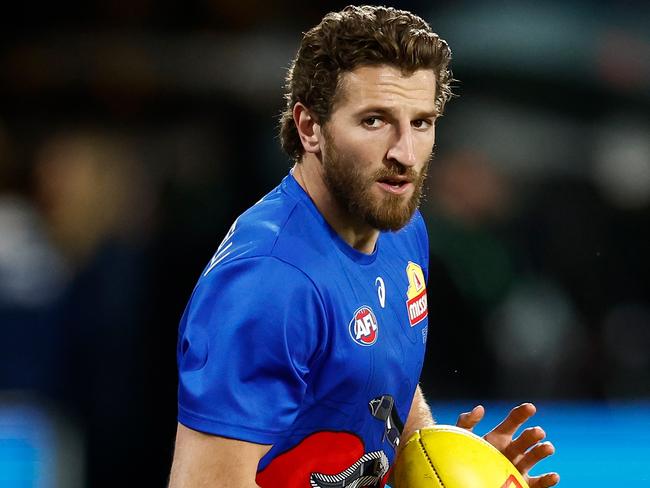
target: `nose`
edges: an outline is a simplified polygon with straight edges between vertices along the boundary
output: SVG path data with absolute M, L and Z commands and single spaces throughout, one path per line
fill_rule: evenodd
M 389 160 L 393 160 L 405 166 L 409 166 L 410 167 L 415 165 L 417 161 L 415 151 L 415 145 L 414 136 L 410 127 L 405 129 L 400 129 L 395 138 L 387 153 L 387 157 Z

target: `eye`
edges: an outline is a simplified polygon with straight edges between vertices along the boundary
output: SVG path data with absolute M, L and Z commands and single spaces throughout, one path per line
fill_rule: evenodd
M 416 129 L 418 129 L 425 130 L 433 126 L 433 120 L 429 119 L 417 119 L 412 122 L 412 126 Z
M 374 128 L 379 128 L 385 124 L 383 123 L 385 123 L 381 117 L 377 116 L 369 116 L 369 117 L 364 118 L 363 123 L 366 127 L 376 129 Z

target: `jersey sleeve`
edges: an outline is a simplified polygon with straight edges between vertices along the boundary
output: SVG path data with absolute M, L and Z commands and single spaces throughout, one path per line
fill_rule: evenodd
M 215 268 L 200 280 L 185 311 L 179 331 L 177 357 L 179 372 L 179 423 L 202 432 L 264 444 L 273 444 L 293 421 L 301 404 L 305 401 L 306 379 L 313 364 L 324 349 L 327 339 L 325 314 L 321 299 L 314 284 L 302 271 L 273 257 L 257 257 L 237 260 Z

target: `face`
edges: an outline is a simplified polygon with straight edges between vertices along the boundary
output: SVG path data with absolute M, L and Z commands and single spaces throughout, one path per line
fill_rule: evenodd
M 322 151 L 324 179 L 330 192 L 338 204 L 353 217 L 360 219 L 375 229 L 396 231 L 408 223 L 419 203 L 435 140 L 435 122 L 437 115 L 435 107 L 435 76 L 432 70 L 420 70 L 404 76 L 399 69 L 383 65 L 370 67 L 361 67 L 344 74 L 332 115 L 322 129 L 324 140 Z

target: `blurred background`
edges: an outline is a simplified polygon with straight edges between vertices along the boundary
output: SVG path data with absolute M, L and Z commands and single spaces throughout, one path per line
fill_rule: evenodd
M 197 278 L 235 217 L 278 183 L 291 167 L 276 138 L 284 75 L 303 32 L 349 2 L 240 1 L 196 0 L 185 1 L 111 0 L 85 3 L 25 2 L 3 11 L 0 32 L 0 485 L 9 487 L 164 486 L 168 477 L 176 423 L 176 338 L 178 322 Z M 537 400 L 543 424 L 559 451 L 544 467 L 562 472 L 564 486 L 616 486 L 622 481 L 650 481 L 645 466 L 650 455 L 650 4 L 641 0 L 517 2 L 425 1 L 387 2 L 422 15 L 451 46 L 457 95 L 438 124 L 438 149 L 422 209 L 429 225 L 431 250 L 429 351 L 422 382 L 440 420 L 449 423 L 475 400 L 486 401 L 497 419 L 516 401 Z

